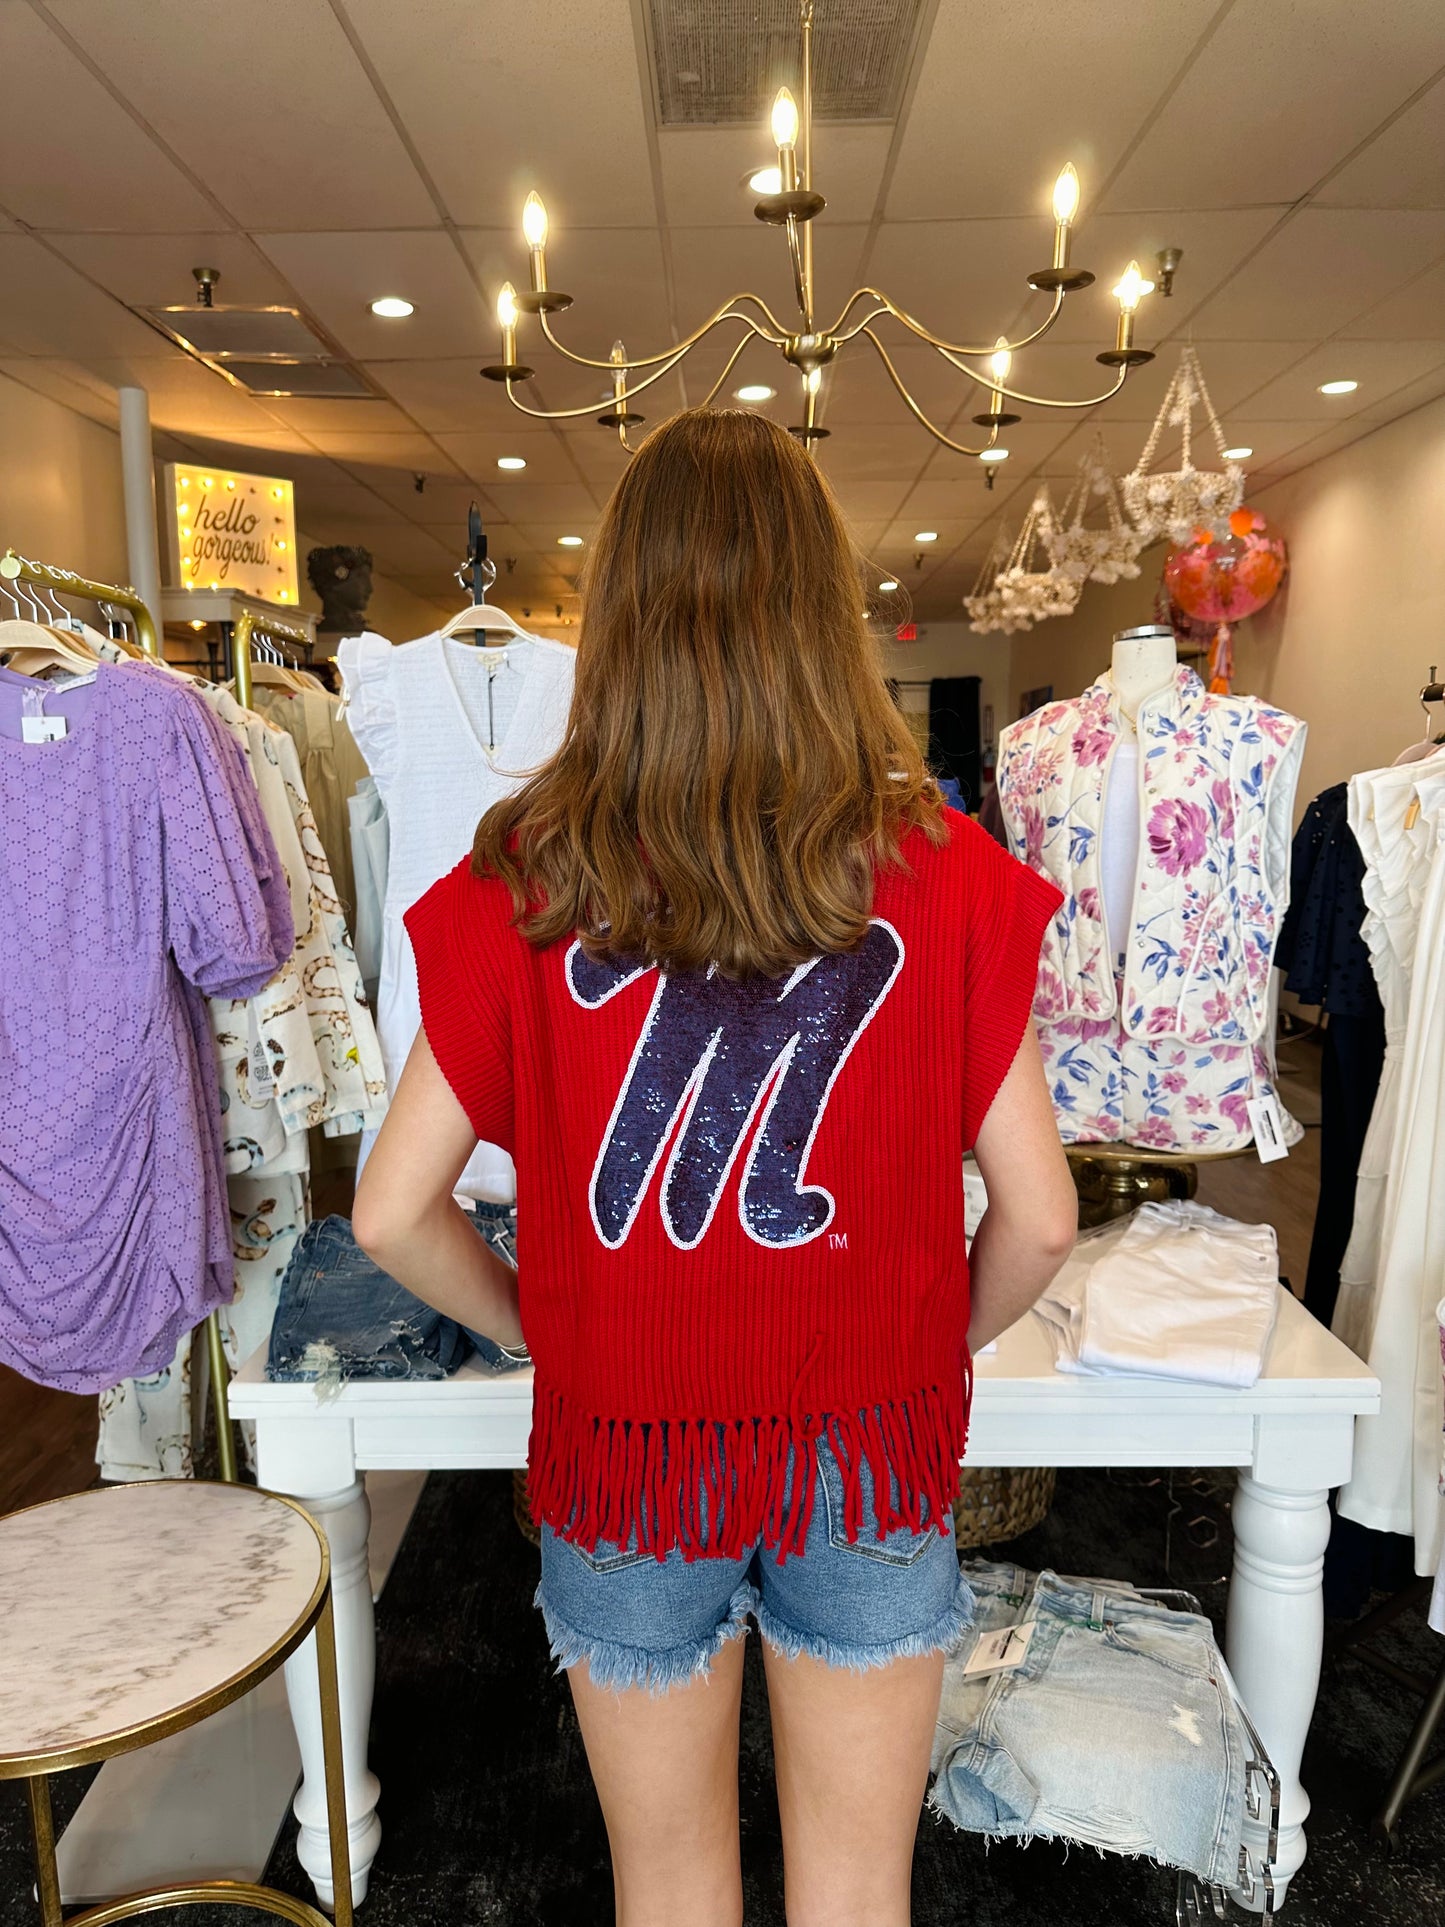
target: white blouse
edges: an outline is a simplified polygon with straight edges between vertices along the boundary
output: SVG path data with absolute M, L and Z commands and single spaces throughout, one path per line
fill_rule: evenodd
M 566 645 L 530 636 L 497 648 L 432 634 L 400 646 L 369 632 L 341 642 L 338 654 L 350 726 L 380 792 L 389 820 L 389 862 L 382 922 L 382 949 L 377 1020 L 389 1088 L 393 1091 L 421 1022 L 415 962 L 403 920 L 406 910 L 468 853 L 480 818 L 553 755 L 563 738 L 571 701 L 575 652 Z M 506 1204 L 516 1199 L 512 1160 L 499 1146 L 480 1144 L 459 1181 L 457 1195 Z

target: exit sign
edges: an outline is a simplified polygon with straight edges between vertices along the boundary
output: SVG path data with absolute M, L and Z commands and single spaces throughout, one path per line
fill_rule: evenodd
M 902 625 L 896 630 L 895 639 L 899 642 L 915 642 L 918 638 L 917 622 L 910 622 Z

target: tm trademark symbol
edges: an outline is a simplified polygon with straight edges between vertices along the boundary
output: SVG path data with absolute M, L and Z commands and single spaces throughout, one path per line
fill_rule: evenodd
M 829 1233 L 830 1248 L 834 1250 L 848 1250 L 848 1237 L 846 1232 L 838 1233 Z

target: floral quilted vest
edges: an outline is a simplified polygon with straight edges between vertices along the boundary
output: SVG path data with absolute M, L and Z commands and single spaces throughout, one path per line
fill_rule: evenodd
M 1207 694 L 1197 674 L 1181 665 L 1172 686 L 1144 704 L 1139 714 L 1140 852 L 1122 974 L 1117 976 L 1106 937 L 1100 859 L 1106 783 L 1124 717 L 1108 673 L 1078 698 L 1049 704 L 1002 732 L 998 779 L 1001 805 L 1014 853 L 1062 889 L 1066 898 L 1043 945 L 1034 1009 L 1065 1141 L 1119 1141 L 1172 1150 L 1227 1151 L 1251 1142 L 1248 1102 L 1274 1093 L 1271 965 L 1288 894 L 1289 839 L 1294 791 L 1306 733 L 1303 722 L 1252 697 Z

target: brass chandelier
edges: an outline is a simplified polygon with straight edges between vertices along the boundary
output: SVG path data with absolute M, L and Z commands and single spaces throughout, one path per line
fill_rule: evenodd
M 558 409 L 530 407 L 517 392 L 536 372 L 518 360 L 517 335 L 520 315 L 536 315 L 546 341 L 571 364 L 612 374 L 611 408 L 595 418 L 633 452 L 627 431 L 644 420 L 632 402 L 684 360 L 715 329 L 735 321 L 743 331 L 702 405 L 714 402 L 742 354 L 755 338 L 775 347 L 800 375 L 802 422 L 791 430 L 811 451 L 830 431 L 816 420 L 823 368 L 859 336 L 870 344 L 908 411 L 928 433 L 947 448 L 992 464 L 1007 455 L 998 445 L 999 431 L 1022 418 L 1005 407 L 1010 402 L 1048 409 L 1090 409 L 1119 392 L 1131 369 L 1155 358 L 1133 342 L 1138 302 L 1155 287 L 1132 260 L 1113 292 L 1119 304 L 1115 344 L 1095 359 L 1116 372 L 1112 387 L 1083 399 L 1062 399 L 1033 395 L 1011 385 L 1013 357 L 1051 331 L 1069 294 L 1093 284 L 1094 275 L 1071 264 L 1073 231 L 1079 203 L 1079 180 L 1072 163 L 1063 167 L 1053 193 L 1054 236 L 1051 264 L 1028 276 L 1028 287 L 1053 296 L 1042 323 L 1015 341 L 1000 335 L 993 344 L 954 343 L 934 333 L 885 293 L 868 285 L 855 290 L 830 326 L 818 326 L 814 303 L 813 222 L 826 204 L 812 177 L 812 68 L 813 0 L 801 0 L 801 105 L 786 86 L 778 91 L 771 112 L 771 131 L 778 157 L 776 190 L 761 193 L 754 210 L 758 219 L 785 232 L 799 316 L 795 328 L 779 320 L 762 296 L 746 291 L 734 295 L 682 341 L 652 355 L 630 356 L 619 339 L 605 361 L 576 353 L 556 337 L 551 317 L 572 304 L 572 296 L 549 285 L 547 263 L 548 217 L 535 191 L 526 199 L 521 222 L 529 256 L 530 287 L 520 293 L 508 282 L 497 299 L 502 359 L 481 369 L 482 376 L 504 385 L 508 399 L 520 412 L 549 422 L 593 415 L 597 403 Z M 887 315 L 988 393 L 986 407 L 971 420 L 988 434 L 977 448 L 956 441 L 929 419 L 910 392 L 873 324 Z

